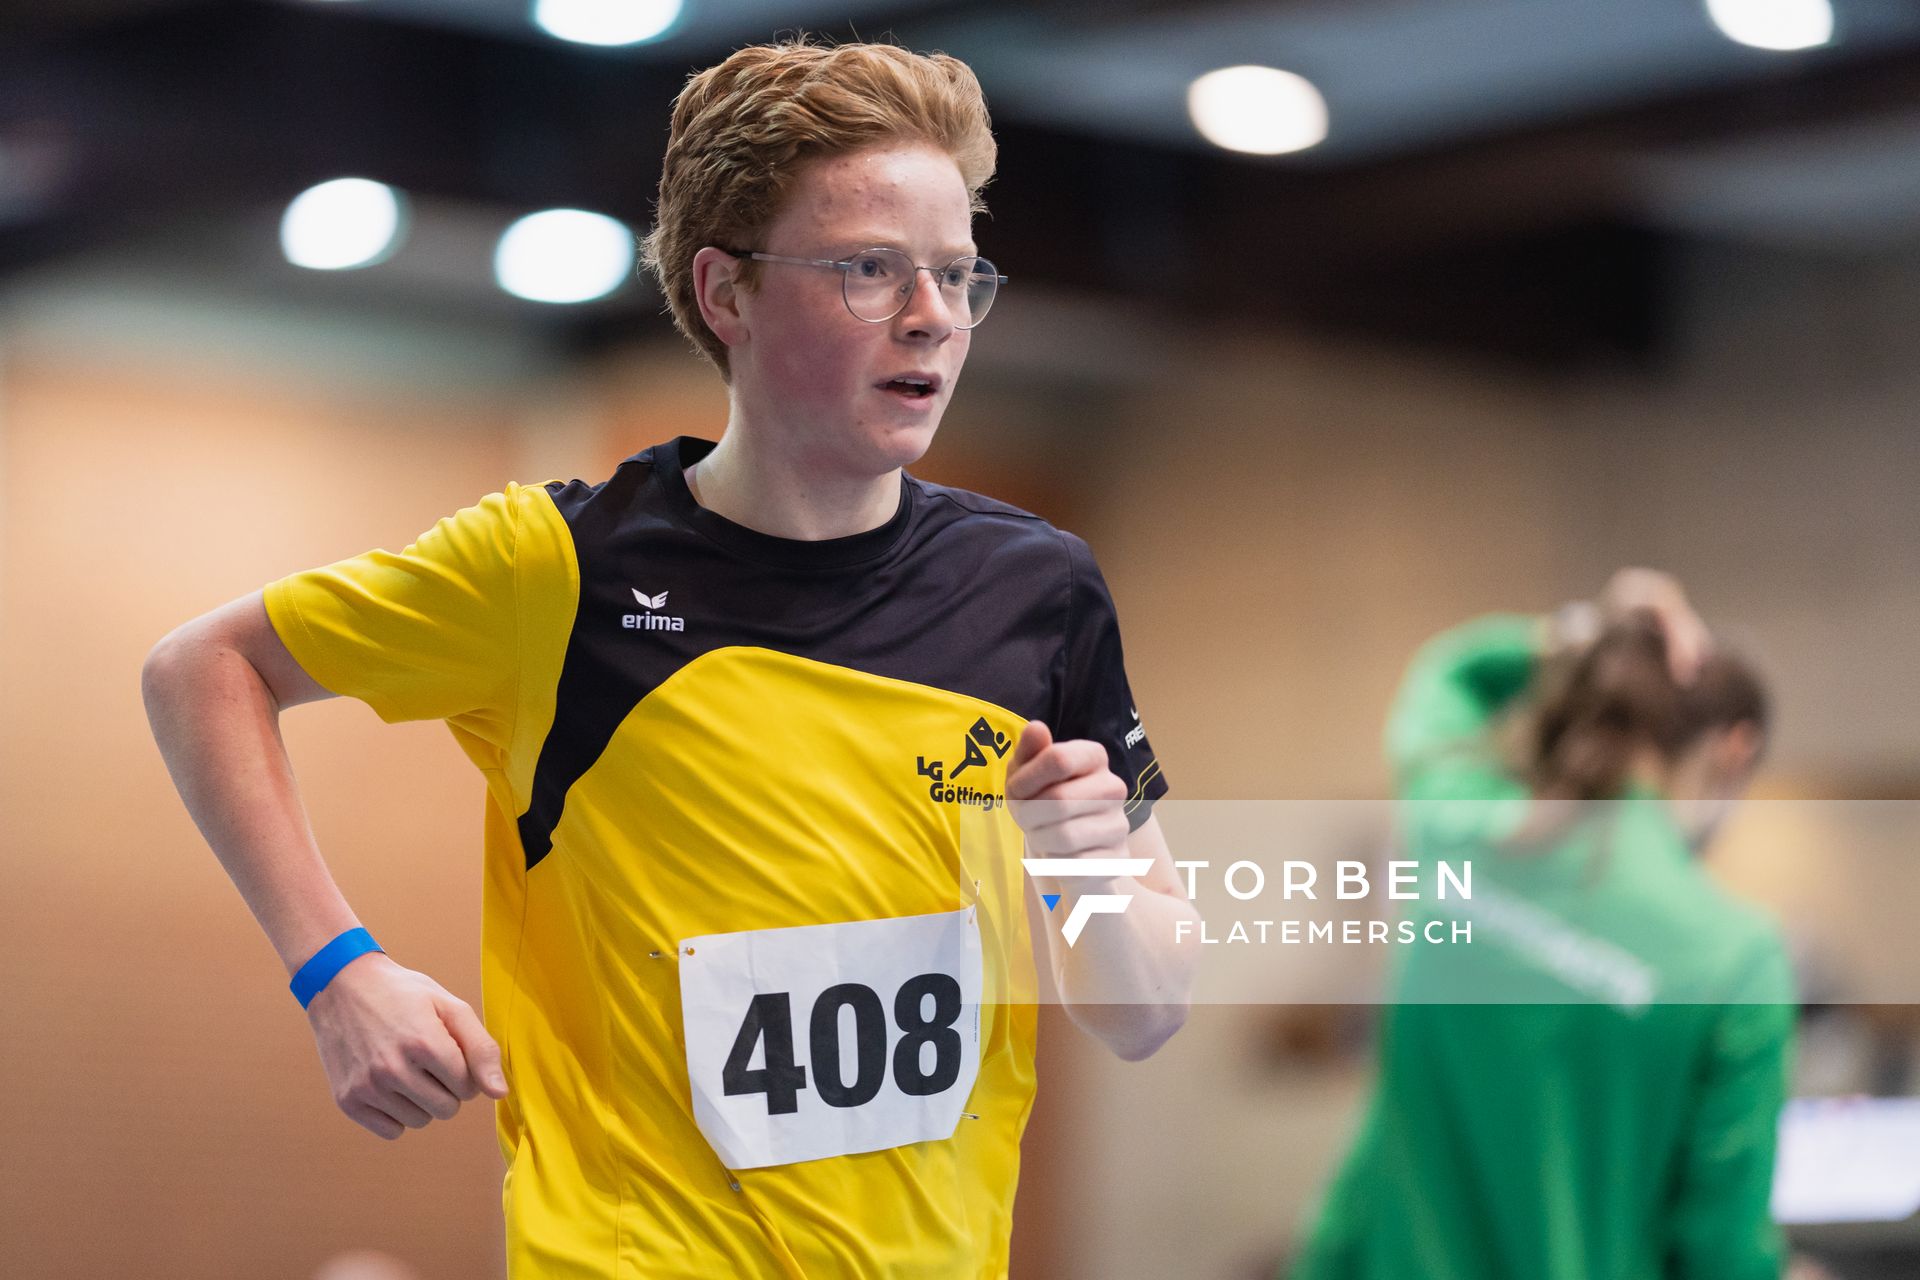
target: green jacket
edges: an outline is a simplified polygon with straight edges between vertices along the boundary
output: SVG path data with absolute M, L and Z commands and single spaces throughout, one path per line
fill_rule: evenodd
M 1291 1280 L 1777 1280 L 1783 1247 L 1768 1212 L 1777 1120 L 1785 1095 L 1796 998 L 1777 927 L 1715 886 L 1697 865 L 1659 797 L 1638 790 L 1525 852 L 1497 846 L 1526 809 L 1526 788 L 1497 765 L 1488 744 L 1490 723 L 1531 685 L 1543 631 L 1536 619 L 1495 615 L 1432 640 L 1411 664 L 1386 731 L 1410 857 L 1473 861 L 1472 905 L 1422 900 L 1421 913 L 1474 921 L 1472 943 L 1404 948 L 1382 1024 L 1377 1085 L 1350 1156 L 1327 1193 Z

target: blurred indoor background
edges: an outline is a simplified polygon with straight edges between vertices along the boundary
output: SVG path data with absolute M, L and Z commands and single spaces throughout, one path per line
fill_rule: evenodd
M 1408 655 L 1433 631 L 1488 608 L 1550 610 L 1630 562 L 1670 569 L 1774 681 L 1780 724 L 1764 795 L 1920 799 L 1920 7 L 1907 0 L 1502 0 L 1037 0 L 698 0 L 532 6 L 528 0 L 32 0 L 0 11 L 0 819 L 0 1231 L 7 1275 L 463 1280 L 501 1275 L 500 1156 L 483 1112 L 384 1144 L 337 1112 L 280 966 L 171 788 L 140 707 L 140 663 L 171 627 L 288 572 L 411 538 L 509 480 L 598 479 L 647 444 L 724 425 L 722 385 L 672 330 L 630 250 L 648 223 L 672 97 L 689 72 L 789 29 L 950 51 L 975 66 L 993 109 L 1001 159 L 977 242 L 1010 278 L 921 475 L 994 493 L 1088 537 L 1119 601 L 1135 690 L 1177 797 L 1212 799 L 1383 797 L 1380 721 Z M 1158 1057 L 1121 1065 L 1047 1011 L 1012 1273 L 1024 1279 L 1271 1276 L 1346 1139 L 1369 1075 L 1366 1009 L 1205 1007 Z M 399 958 L 477 1002 L 481 780 L 439 725 L 384 726 L 361 704 L 337 700 L 290 713 L 284 730 L 322 848 L 358 913 Z M 1822 1009 L 1807 1023 L 1802 1092 L 1915 1093 L 1911 1018 L 1884 1006 Z M 1736 840 L 1718 870 L 1782 914 L 1811 967 L 1847 914 L 1804 910 L 1808 868 Z M 1799 1233 L 1842 1279 L 1920 1274 L 1910 1225 Z M 608 224 L 576 220 L 545 248 L 524 216 L 557 209 L 616 219 L 607 261 L 584 257 Z M 1248 63 L 1293 74 L 1207 81 L 1205 73 Z

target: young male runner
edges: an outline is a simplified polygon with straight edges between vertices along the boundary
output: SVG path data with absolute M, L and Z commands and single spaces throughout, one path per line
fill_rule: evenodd
M 1035 1018 L 1020 854 L 1135 860 L 1098 877 L 1047 878 L 1052 966 L 1074 1020 L 1128 1059 L 1151 1054 L 1183 1021 L 1194 952 L 1173 942 L 1186 903 L 1150 806 L 1167 789 L 1129 693 L 1112 602 L 1085 543 L 1026 512 L 903 473 L 928 447 L 1000 279 L 969 234 L 995 152 L 976 78 L 961 62 L 883 45 L 749 47 L 692 79 L 676 103 L 649 257 L 681 328 L 727 380 L 731 412 L 720 444 L 684 437 L 635 453 L 607 481 L 512 485 L 441 521 L 400 554 L 379 550 L 282 579 L 174 632 L 150 657 L 144 683 L 156 735 L 185 801 L 293 974 L 341 1109 L 382 1137 L 448 1117 L 480 1091 L 497 1098 L 511 1273 L 531 1276 L 1003 1276 L 1021 1133 L 1033 1099 Z M 483 1028 L 467 1004 L 369 946 L 313 845 L 276 728 L 280 708 L 336 694 L 362 698 L 385 720 L 443 718 L 486 778 Z M 1126 898 L 1065 945 L 1059 933 L 1080 899 Z

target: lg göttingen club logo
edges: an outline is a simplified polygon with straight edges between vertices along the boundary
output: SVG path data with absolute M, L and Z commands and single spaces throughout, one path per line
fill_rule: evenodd
M 933 803 L 966 805 L 991 810 L 1006 806 L 1004 792 L 985 791 L 957 780 L 974 766 L 985 766 L 990 759 L 1002 759 L 1014 745 L 1006 733 L 996 732 L 983 716 L 970 726 L 963 738 L 960 757 L 949 770 L 945 761 L 916 757 L 916 773 L 929 780 L 928 795 Z M 1021 861 L 1031 876 L 1061 879 L 1092 878 L 1105 879 L 1145 875 L 1151 864 L 1149 859 L 1121 858 L 1026 858 Z M 1068 946 L 1075 944 L 1091 915 L 1123 913 L 1131 901 L 1131 896 L 1115 894 L 1084 894 L 1077 896 L 1061 931 Z M 1043 900 L 1050 913 L 1058 906 L 1061 894 L 1043 894 Z
M 930 780 L 927 794 L 933 803 L 964 805 L 989 810 L 1004 807 L 1006 802 L 1004 792 L 988 791 L 958 780 L 967 770 L 988 764 L 990 751 L 993 759 L 1003 758 L 1013 745 L 1007 734 L 995 731 L 983 715 L 972 724 L 963 737 L 960 759 L 949 770 L 943 760 L 928 760 L 924 755 L 916 758 L 916 774 Z

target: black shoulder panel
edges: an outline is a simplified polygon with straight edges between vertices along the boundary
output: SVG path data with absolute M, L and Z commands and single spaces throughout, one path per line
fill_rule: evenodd
M 601 485 L 556 481 L 545 486 L 572 534 L 580 578 L 578 606 L 558 685 L 554 721 L 536 764 L 529 807 L 517 820 L 529 869 L 547 855 L 569 789 L 593 766 L 636 705 L 681 667 L 706 652 L 730 646 L 754 646 L 979 698 L 1029 717 L 1049 718 L 1058 711 L 1069 609 L 1069 552 L 1061 534 L 1035 515 L 964 491 L 905 480 L 900 513 L 884 528 L 819 544 L 778 539 L 732 524 L 693 503 L 679 470 L 705 442 L 682 441 L 636 453 Z

